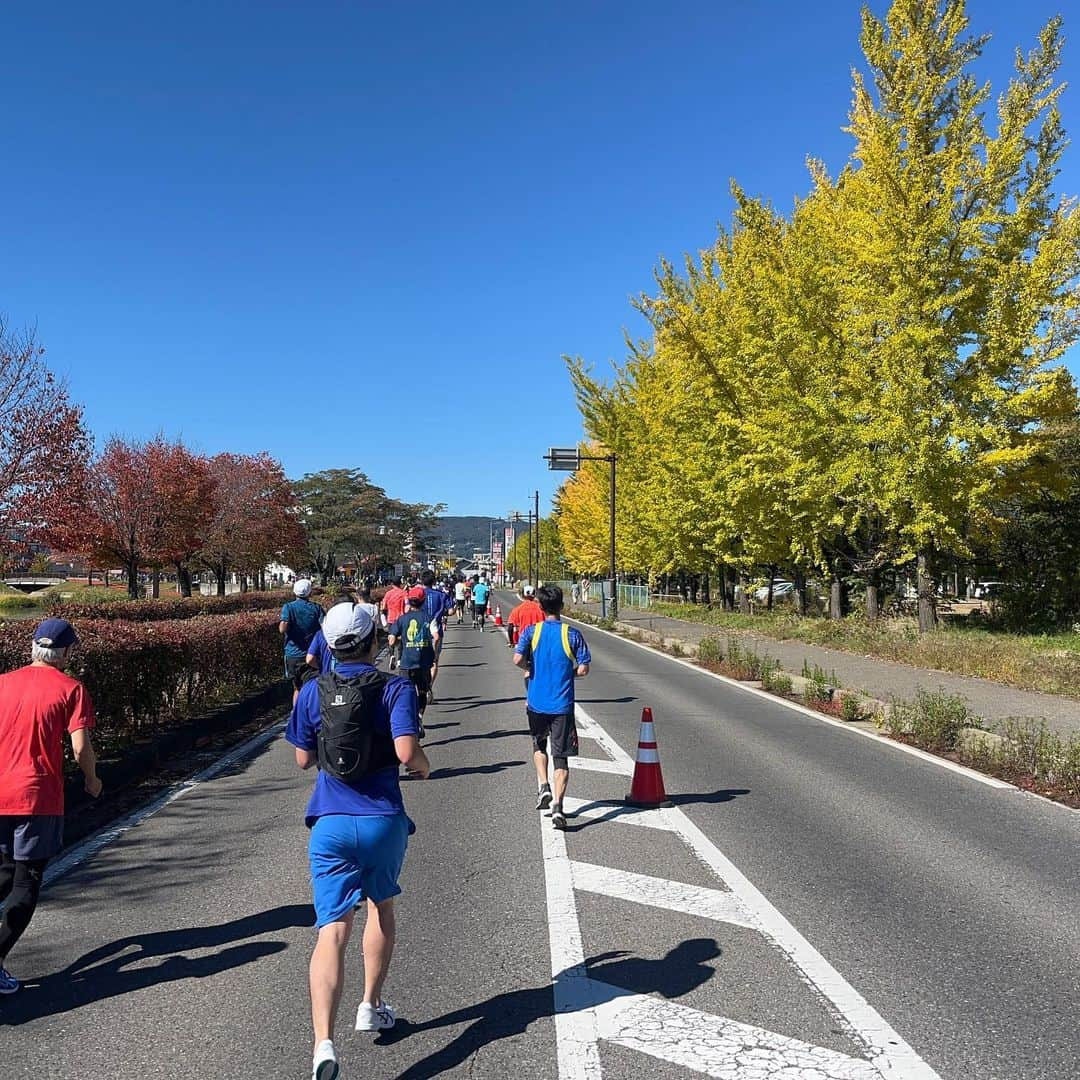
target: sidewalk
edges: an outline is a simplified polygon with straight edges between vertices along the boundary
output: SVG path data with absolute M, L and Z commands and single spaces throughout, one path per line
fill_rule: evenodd
M 762 635 L 733 631 L 654 614 L 647 610 L 624 608 L 619 615 L 620 621 L 695 645 L 710 634 L 738 639 L 779 662 L 783 670 L 796 675 L 801 673 L 804 663 L 819 666 L 828 673 L 835 672 L 841 686 L 857 689 L 871 697 L 887 701 L 893 696 L 912 697 L 918 687 L 964 696 L 972 711 L 993 726 L 1004 718 L 1017 716 L 1043 718 L 1051 729 L 1063 734 L 1080 733 L 1080 702 L 1059 696 L 1018 689 L 988 680 L 932 670 L 795 641 L 781 641 Z M 577 607 L 599 618 L 600 604 L 586 604 Z

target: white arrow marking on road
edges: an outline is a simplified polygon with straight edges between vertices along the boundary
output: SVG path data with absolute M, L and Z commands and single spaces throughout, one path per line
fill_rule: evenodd
M 759 930 L 760 924 L 733 893 L 697 886 L 572 860 L 571 867 L 573 886 L 578 889 L 640 904 L 670 910 Z
M 881 1080 L 877 1069 L 869 1062 L 730 1019 L 708 1014 L 673 1002 L 640 995 L 619 996 L 594 1007 L 599 1037 L 721 1080 Z

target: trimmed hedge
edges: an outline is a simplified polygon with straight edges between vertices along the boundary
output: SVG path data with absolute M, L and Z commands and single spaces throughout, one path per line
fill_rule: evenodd
M 164 621 L 130 621 L 119 619 L 79 619 L 75 625 L 82 642 L 69 673 L 81 679 L 90 691 L 101 728 L 110 734 L 140 735 L 197 714 L 283 678 L 282 646 L 276 620 L 267 619 L 265 609 L 228 615 L 198 615 Z M 0 625 L 0 670 L 8 671 L 30 662 L 31 628 L 25 623 Z
M 293 598 L 290 591 L 237 593 L 224 596 L 136 600 L 120 599 L 94 603 L 66 602 L 58 598 L 51 599 L 46 607 L 50 614 L 70 620 L 97 620 L 147 622 L 190 619 L 206 615 L 221 615 L 255 611 L 279 610 L 282 605 Z

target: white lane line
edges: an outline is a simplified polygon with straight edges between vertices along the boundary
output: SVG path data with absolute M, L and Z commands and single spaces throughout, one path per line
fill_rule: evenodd
M 74 869 L 129 830 L 140 824 L 205 781 L 212 779 L 240 760 L 248 756 L 283 732 L 287 722 L 280 721 L 245 741 L 212 764 L 189 778 L 170 786 L 159 796 L 122 819 L 93 834 L 64 853 L 47 867 L 42 886 L 47 887 L 59 878 Z
M 571 768 L 575 770 L 580 769 L 589 771 L 629 776 L 633 773 L 633 767 L 627 768 L 624 763 L 597 758 L 575 757 L 571 760 Z
M 541 824 L 555 1015 L 559 1080 L 600 1080 L 602 1075 L 597 1042 L 598 1037 L 590 983 L 584 963 L 584 952 L 564 834 L 552 828 L 548 819 L 541 815 Z
M 576 861 L 571 861 L 572 882 L 576 889 L 613 897 L 618 899 L 754 929 L 760 929 L 759 924 L 736 895 L 732 893 Z
M 708 670 L 687 660 L 671 656 L 645 644 L 585 623 L 578 623 L 590 631 L 605 634 L 632 646 L 648 651 L 652 655 L 683 666 L 702 675 L 721 682 L 774 704 L 802 714 L 820 722 L 831 725 L 847 733 L 864 737 L 995 789 L 1021 790 L 1014 785 L 874 732 L 863 729 L 835 719 L 785 698 Z
M 667 818 L 657 810 L 646 810 L 611 800 L 587 800 L 564 796 L 563 807 L 568 816 L 605 821 L 615 820 L 632 825 L 670 831 L 673 827 Z
M 721 1080 L 752 1080 L 880 1080 L 880 1074 L 869 1062 L 750 1025 L 647 996 L 637 995 L 630 997 L 620 996 L 596 1006 L 598 1035 L 617 1044 Z

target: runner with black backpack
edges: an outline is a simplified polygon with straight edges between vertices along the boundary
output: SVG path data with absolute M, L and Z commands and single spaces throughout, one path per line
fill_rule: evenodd
M 339 603 L 328 612 L 322 628 L 337 668 L 303 684 L 290 718 L 285 738 L 294 745 L 297 764 L 304 770 L 318 764 L 319 772 L 304 818 L 311 831 L 309 853 L 318 939 L 310 964 L 310 987 L 314 1033 L 313 1080 L 336 1080 L 339 1069 L 333 1038 L 335 1019 L 343 987 L 345 950 L 351 935 L 356 908 L 367 901 L 367 918 L 364 930 L 364 996 L 356 1014 L 356 1031 L 380 1031 L 394 1026 L 396 1016 L 381 996 L 395 941 L 394 897 L 401 892 L 398 881 L 409 837 L 416 829 L 404 810 L 398 770 L 402 763 L 411 777 L 426 780 L 431 768 L 418 740 L 420 730 L 416 693 L 407 679 L 378 671 L 373 663 L 378 649 L 376 623 L 362 607 Z
M 420 738 L 424 738 L 423 717 L 431 698 L 431 690 L 436 670 L 438 643 L 442 634 L 438 620 L 429 620 L 425 604 L 426 592 L 423 586 L 415 586 L 407 591 L 408 608 L 403 615 L 388 627 L 389 643 L 392 651 L 397 642 L 401 641 L 401 652 L 399 666 L 403 676 L 409 679 L 416 689 L 420 722 Z

